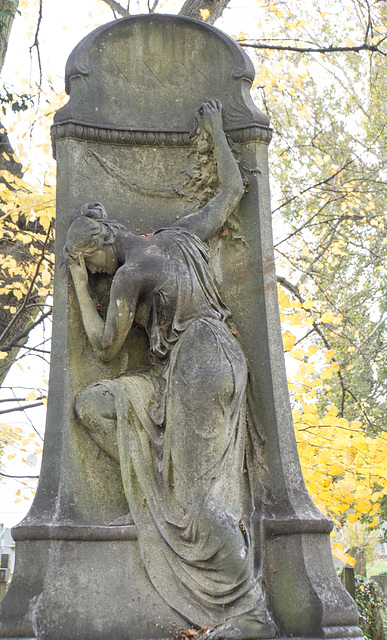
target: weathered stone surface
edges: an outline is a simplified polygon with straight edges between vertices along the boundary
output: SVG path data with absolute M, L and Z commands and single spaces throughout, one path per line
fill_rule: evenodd
M 269 127 L 268 118 L 258 110 L 252 101 L 249 92 L 254 70 L 251 61 L 231 39 L 218 30 L 199 21 L 171 16 L 133 16 L 129 33 L 125 20 L 115 21 L 96 30 L 79 43 L 70 56 L 66 68 L 66 90 L 71 96 L 69 102 L 55 116 L 55 124 L 72 120 L 78 123 L 106 127 L 171 132 L 194 131 L 193 104 L 197 108 L 208 98 L 215 97 L 221 101 L 224 109 L 224 126 L 226 130 L 257 124 Z
M 271 224 L 267 148 L 271 135 L 267 118 L 254 106 L 248 93 L 254 69 L 246 56 L 234 41 L 205 23 L 172 16 L 153 15 L 127 18 L 99 28 L 79 44 L 69 58 L 65 79 L 70 100 L 56 116 L 52 134 L 58 165 L 57 218 L 57 266 L 55 280 L 53 347 L 45 447 L 41 479 L 33 507 L 21 526 L 15 528 L 17 559 L 14 581 L 0 609 L 0 636 L 61 640 L 121 638 L 147 639 L 172 636 L 176 626 L 187 626 L 187 619 L 166 602 L 146 575 L 139 551 L 135 526 L 108 526 L 129 510 L 123 491 L 120 464 L 101 449 L 75 414 L 76 399 L 90 383 L 130 376 L 149 366 L 149 346 L 143 328 L 131 330 L 120 353 L 112 361 L 102 363 L 87 339 L 72 282 L 63 264 L 62 251 L 70 225 L 85 202 L 102 202 L 110 219 L 116 219 L 134 234 L 147 234 L 172 224 L 203 206 L 203 188 L 208 200 L 216 191 L 210 154 L 199 153 L 203 140 L 193 141 L 194 113 L 206 99 L 220 99 L 224 109 L 224 126 L 248 188 L 237 210 L 225 224 L 225 231 L 210 238 L 210 263 L 222 298 L 232 312 L 232 326 L 244 353 L 249 371 L 247 402 L 252 447 L 246 453 L 249 460 L 249 475 L 255 503 L 254 529 L 258 576 L 262 566 L 268 599 L 281 635 L 327 638 L 361 637 L 354 604 L 335 575 L 329 547 L 330 522 L 318 512 L 307 494 L 299 465 L 287 389 L 278 307 Z M 111 278 L 90 275 L 90 285 L 103 307 L 107 305 Z M 228 488 L 231 495 L 238 489 L 234 484 Z M 207 172 L 200 157 L 210 164 Z M 202 191 L 196 187 L 203 175 Z

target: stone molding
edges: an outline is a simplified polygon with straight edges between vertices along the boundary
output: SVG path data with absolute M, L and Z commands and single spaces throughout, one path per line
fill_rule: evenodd
M 137 540 L 137 529 L 135 525 L 121 526 L 90 526 L 69 524 L 57 525 L 46 524 L 48 525 L 20 525 L 11 530 L 14 540 L 82 540 L 86 541 L 91 540 L 99 541 L 108 540 Z M 264 529 L 267 536 L 273 536 L 294 534 L 321 533 L 330 533 L 333 527 L 332 520 L 325 518 L 304 520 L 297 518 L 274 519 L 266 518 L 264 522 Z
M 323 517 L 319 519 L 306 518 L 304 519 L 295 517 L 291 518 L 268 518 L 264 519 L 264 528 L 266 535 L 270 537 L 277 536 L 295 534 L 330 534 L 333 528 L 333 523 L 330 519 Z
M 118 127 L 98 126 L 73 120 L 70 120 L 55 124 L 51 127 L 51 134 L 54 158 L 56 142 L 61 139 L 70 138 L 83 141 L 130 146 L 171 146 L 175 147 L 192 146 L 192 135 L 189 131 L 145 130 L 127 129 Z M 256 141 L 269 144 L 272 138 L 272 129 L 263 125 L 251 124 L 225 130 L 226 135 L 235 143 L 242 143 Z
M 61 540 L 84 541 L 112 541 L 137 540 L 137 528 L 135 525 L 121 526 L 90 526 L 65 524 L 63 525 L 21 525 L 17 526 L 12 529 L 12 535 L 15 541 L 26 540 Z

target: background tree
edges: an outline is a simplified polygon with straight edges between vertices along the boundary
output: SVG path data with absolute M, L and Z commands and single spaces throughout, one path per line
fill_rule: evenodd
M 10 143 L 6 129 L 0 123 L 0 189 L 1 225 L 0 248 L 2 275 L 0 286 L 0 385 L 23 347 L 32 328 L 42 321 L 52 311 L 45 307 L 47 292 L 45 287 L 51 279 L 53 240 L 50 221 L 53 211 L 53 191 L 46 190 L 43 197 L 37 199 L 35 189 L 29 184 L 22 180 L 23 168 Z M 15 14 L 20 14 L 19 0 L 3 0 L 0 5 L 0 74 L 3 67 Z M 33 107 L 33 96 L 29 93 L 16 93 L 3 83 L 0 95 L 3 117 L 10 110 L 17 115 Z M 42 3 L 39 2 L 34 38 L 30 48 L 31 56 L 36 48 L 39 67 L 39 84 L 34 88 L 38 101 L 42 80 L 42 75 L 38 37 L 42 16 Z
M 211 24 L 221 17 L 224 10 L 230 2 L 230 0 L 184 0 L 180 9 L 177 13 L 180 15 L 201 20 L 202 19 Z M 131 14 L 131 5 L 135 4 L 129 0 L 124 6 L 115 0 L 103 0 L 112 10 L 115 17 L 123 17 Z M 154 13 L 165 4 L 159 0 L 147 0 L 147 9 L 149 13 Z
M 274 130 L 271 165 L 277 203 L 274 209 L 275 221 L 280 216 L 287 224 L 276 240 L 282 312 L 285 325 L 285 346 L 300 365 L 291 377 L 290 387 L 301 454 L 309 490 L 338 522 L 363 520 L 371 526 L 377 526 L 386 506 L 386 340 L 385 261 L 386 257 L 385 182 L 385 105 L 381 92 L 385 77 L 387 18 L 385 3 L 349 0 L 345 2 L 265 2 L 264 32 L 256 43 L 240 33 L 241 44 L 253 48 L 259 70 L 257 89 Z

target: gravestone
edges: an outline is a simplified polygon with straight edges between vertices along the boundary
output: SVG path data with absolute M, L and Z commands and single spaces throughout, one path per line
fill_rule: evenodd
M 2 553 L 0 557 L 0 601 L 3 599 L 7 591 L 9 578 L 10 558 L 9 554 Z
M 103 203 L 110 220 L 116 220 L 134 234 L 147 239 L 155 230 L 169 228 L 200 208 L 217 193 L 216 168 L 209 138 L 196 130 L 195 111 L 212 99 L 223 103 L 223 127 L 245 182 L 245 192 L 236 211 L 209 241 L 210 264 L 220 295 L 232 314 L 228 330 L 242 348 L 248 367 L 247 402 L 248 445 L 243 455 L 250 460 L 247 474 L 254 500 L 251 515 L 255 554 L 254 576 L 280 635 L 319 638 L 361 638 L 355 605 L 337 577 L 331 559 L 329 534 L 333 524 L 315 508 L 305 489 L 299 463 L 288 396 L 278 306 L 271 224 L 267 150 L 272 135 L 268 120 L 254 105 L 249 92 L 255 71 L 248 57 L 231 38 L 205 23 L 170 15 L 131 16 L 102 26 L 81 41 L 70 56 L 66 69 L 67 104 L 56 115 L 51 133 L 58 169 L 53 347 L 46 431 L 41 479 L 32 508 L 23 522 L 12 530 L 16 543 L 16 567 L 11 587 L 0 608 L 0 636 L 60 640 L 150 639 L 173 637 L 178 628 L 214 626 L 210 613 L 191 617 L 152 573 L 151 548 L 139 544 L 143 532 L 132 523 L 117 520 L 129 510 L 123 487 L 123 463 L 108 455 L 83 425 L 75 404 L 91 383 L 129 379 L 147 370 L 149 349 L 145 332 L 138 326 L 132 328 L 120 353 L 104 363 L 89 345 L 71 277 L 62 260 L 70 223 L 76 220 L 84 203 Z M 111 282 L 108 275 L 89 275 L 90 288 L 104 307 Z M 230 496 L 236 492 L 230 473 Z M 164 569 L 173 576 L 173 553 L 170 567 Z
M 355 583 L 355 573 L 353 567 L 348 566 L 344 566 L 344 567 L 341 573 L 341 580 L 346 589 L 351 596 L 355 599 L 355 592 L 356 588 Z
M 387 595 L 387 574 L 386 573 L 373 576 L 372 579 L 379 585 L 383 592 L 386 597 Z

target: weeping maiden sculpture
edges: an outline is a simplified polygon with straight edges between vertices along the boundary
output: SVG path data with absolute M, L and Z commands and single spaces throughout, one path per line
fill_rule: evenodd
M 201 209 L 146 237 L 133 235 L 123 225 L 108 219 L 103 206 L 97 203 L 84 205 L 81 216 L 72 223 L 68 231 L 65 253 L 75 287 L 85 330 L 91 345 L 102 361 L 108 361 L 117 356 L 134 322 L 146 328 L 153 361 L 149 371 L 97 382 L 80 393 L 75 408 L 80 420 L 100 447 L 119 463 L 129 510 L 127 521 L 137 524 L 140 552 L 150 580 L 166 602 L 192 625 L 216 627 L 209 637 L 267 638 L 276 635 L 276 626 L 269 614 L 260 578 L 254 568 L 254 548 L 251 520 L 254 504 L 245 453 L 249 437 L 245 403 L 247 368 L 243 352 L 227 325 L 229 311 L 220 299 L 209 268 L 204 241 L 220 230 L 243 196 L 244 191 L 240 173 L 223 132 L 220 101 L 209 101 L 199 108 L 198 119 L 204 131 L 212 136 L 221 191 Z M 114 274 L 106 320 L 100 316 L 88 288 L 88 272 Z
M 269 186 L 268 147 L 272 134 L 267 116 L 256 108 L 249 94 L 255 71 L 247 55 L 233 39 L 207 23 L 179 16 L 151 14 L 130 16 L 100 26 L 76 45 L 65 66 L 68 101 L 56 114 L 51 136 L 58 167 L 56 267 L 53 322 L 53 348 L 42 472 L 34 502 L 26 519 L 12 530 L 16 545 L 16 562 L 12 584 L 0 607 L 0 637 L 48 640 L 112 639 L 157 640 L 175 637 L 178 627 L 196 626 L 209 640 L 284 637 L 362 640 L 355 604 L 337 578 L 330 551 L 331 522 L 316 509 L 307 493 L 300 468 L 287 387 L 275 275 Z M 201 129 L 195 143 L 190 134 L 194 125 L 193 112 L 209 96 L 223 101 L 206 100 L 197 115 Z M 244 195 L 239 170 L 225 138 L 223 127 L 235 150 L 246 186 Z M 60 265 L 64 245 L 69 277 Z M 232 316 L 219 296 L 211 270 Z

